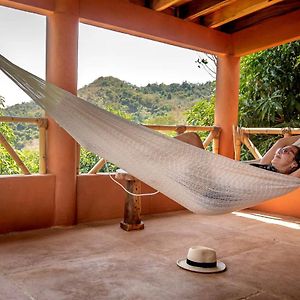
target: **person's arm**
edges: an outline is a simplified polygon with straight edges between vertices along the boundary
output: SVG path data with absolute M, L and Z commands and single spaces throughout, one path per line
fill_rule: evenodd
M 292 136 L 284 138 L 280 138 L 266 153 L 262 158 L 260 161 L 261 164 L 270 164 L 275 154 L 278 149 L 286 146 L 291 145 L 297 141 L 299 138 L 300 140 L 300 135 L 296 135 L 298 136 Z M 300 178 L 300 173 L 299 176 Z
M 289 175 L 299 178 L 300 178 L 300 169 L 299 169 L 294 172 L 290 174 Z

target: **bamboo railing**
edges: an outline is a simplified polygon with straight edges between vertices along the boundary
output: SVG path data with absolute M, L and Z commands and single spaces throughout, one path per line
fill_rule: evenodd
M 262 156 L 250 139 L 250 134 L 255 134 L 278 135 L 282 135 L 285 137 L 293 135 L 297 135 L 300 134 L 300 128 L 251 128 L 239 127 L 233 126 L 233 134 L 234 144 L 235 156 L 235 160 L 240 160 L 241 152 L 241 147 L 243 143 L 248 149 L 254 157 L 256 159 L 260 159 L 263 157 Z
M 186 132 L 209 132 L 209 133 L 203 144 L 206 149 L 213 140 L 213 152 L 218 154 L 219 146 L 219 137 L 221 129 L 216 126 L 193 126 L 171 125 L 143 125 L 143 126 L 159 131 L 174 131 L 178 134 Z M 0 122 L 25 123 L 29 123 L 37 125 L 39 128 L 39 174 L 45 174 L 47 170 L 46 165 L 46 132 L 48 123 L 46 118 L 32 118 L 18 117 L 0 116 Z M 18 155 L 8 142 L 2 133 L 0 131 L 0 142 L 17 164 L 25 175 L 29 175 L 30 172 Z M 102 169 L 105 164 L 105 159 L 101 158 L 92 168 L 87 174 L 95 174 Z
M 144 126 L 151 129 L 164 132 L 165 131 L 174 131 L 178 134 L 181 134 L 185 132 L 193 132 L 202 131 L 209 132 L 209 134 L 203 143 L 205 149 L 206 148 L 207 148 L 209 144 L 213 141 L 213 153 L 218 153 L 219 147 L 219 139 L 220 131 L 221 131 L 220 127 L 214 126 L 192 126 L 186 125 L 188 126 L 178 125 L 142 125 Z M 101 158 L 88 173 L 89 174 L 94 174 L 98 173 L 98 171 L 102 169 L 105 164 L 105 159 Z
M 46 174 L 46 131 L 48 124 L 47 118 L 32 118 L 18 117 L 0 116 L 0 122 L 13 123 L 29 123 L 37 125 L 39 128 L 39 174 Z M 25 175 L 29 175 L 30 173 L 28 169 L 22 161 L 15 151 L 8 142 L 2 133 L 0 133 L 0 143 L 7 151 L 20 168 Z

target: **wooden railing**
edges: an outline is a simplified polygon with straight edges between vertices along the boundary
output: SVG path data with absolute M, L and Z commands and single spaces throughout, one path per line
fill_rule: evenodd
M 241 147 L 243 143 L 248 149 L 254 157 L 256 159 L 261 159 L 262 157 L 261 153 L 258 150 L 253 143 L 250 138 L 250 134 L 255 134 L 278 135 L 283 135 L 284 137 L 293 135 L 297 135 L 300 134 L 300 128 L 253 128 L 235 127 L 234 125 L 233 130 L 234 147 L 235 153 L 235 160 L 240 160 L 241 152 Z
M 174 131 L 178 134 L 180 134 L 186 132 L 200 132 L 198 131 L 205 132 L 209 132 L 209 134 L 203 143 L 205 149 L 206 148 L 207 148 L 209 144 L 213 141 L 213 151 L 214 153 L 218 153 L 219 147 L 219 139 L 220 131 L 221 131 L 220 127 L 214 126 L 192 126 L 172 125 L 142 125 L 144 126 L 154 130 L 163 132 L 168 131 Z M 105 164 L 105 159 L 101 158 L 88 173 L 89 174 L 95 174 L 100 170 L 102 169 Z
M 0 116 L 0 122 L 13 123 L 29 123 L 37 125 L 39 128 L 39 174 L 46 174 L 46 131 L 48 123 L 47 118 L 32 118 L 16 117 Z M 20 168 L 22 172 L 26 175 L 30 175 L 30 172 L 11 145 L 9 143 L 3 134 L 0 131 L 0 143 L 7 151 Z
M 165 132 L 166 131 L 174 131 L 179 134 L 186 132 L 209 132 L 209 133 L 203 144 L 206 149 L 213 140 L 213 152 L 218 154 L 219 146 L 219 137 L 221 129 L 216 126 L 193 126 L 171 125 L 143 125 L 154 130 Z M 16 117 L 0 116 L 0 122 L 13 123 L 29 123 L 37 125 L 39 128 L 39 174 L 45 174 L 47 170 L 46 165 L 46 131 L 48 123 L 46 118 L 32 118 Z M 20 168 L 22 172 L 26 175 L 30 175 L 30 172 L 11 145 L 9 143 L 3 134 L 0 131 L 0 142 Z M 93 167 L 87 174 L 96 174 L 103 167 L 105 163 L 105 159 L 101 158 Z

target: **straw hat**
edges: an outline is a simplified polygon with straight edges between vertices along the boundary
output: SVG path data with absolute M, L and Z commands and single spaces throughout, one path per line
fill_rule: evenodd
M 216 251 L 213 249 L 201 246 L 196 246 L 189 248 L 188 254 L 186 259 L 180 259 L 177 261 L 177 265 L 182 268 L 194 272 L 209 273 L 223 272 L 226 268 L 226 266 L 223 262 L 216 260 Z

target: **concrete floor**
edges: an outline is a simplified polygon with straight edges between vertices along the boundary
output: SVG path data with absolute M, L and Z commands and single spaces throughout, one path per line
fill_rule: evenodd
M 174 213 L 148 216 L 144 216 L 145 227 L 143 231 L 126 232 L 120 229 L 117 220 L 65 228 L 56 228 L 9 234 L 0 236 L 0 299 L 10 300 L 37 299 L 57 300 L 62 299 L 180 299 L 253 299 L 257 300 L 286 299 L 300 299 L 300 220 L 278 216 L 256 216 L 259 212 L 245 211 L 240 215 L 231 214 L 211 217 L 198 215 L 183 211 Z M 227 272 L 215 274 L 203 274 L 186 271 L 177 267 L 176 260 L 186 256 L 188 248 L 193 245 L 202 245 L 216 249 L 218 258 L 227 264 Z M 258 220 L 250 218 L 258 217 Z

